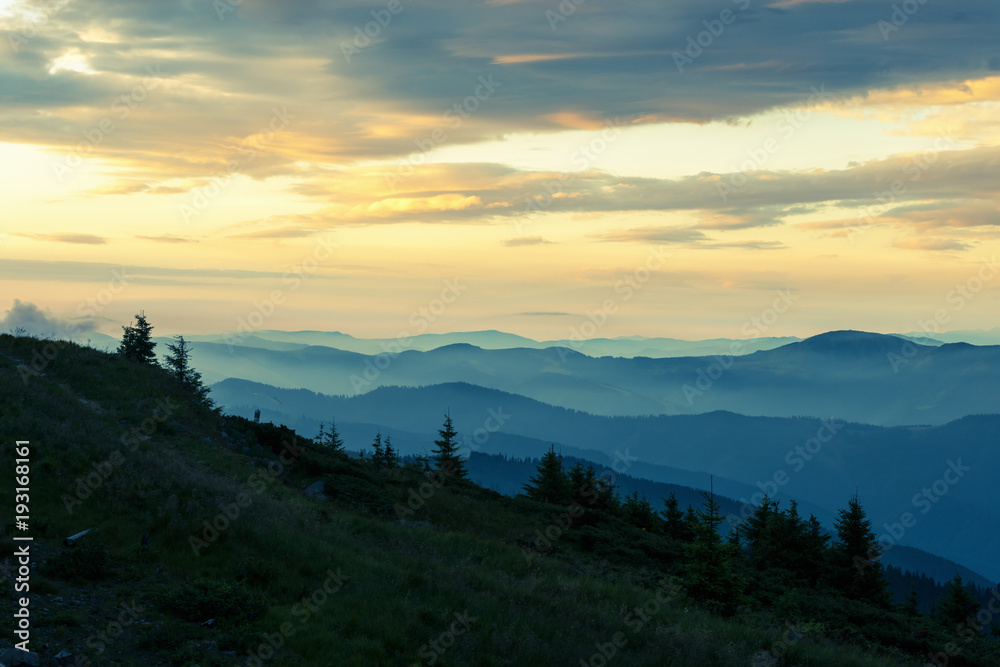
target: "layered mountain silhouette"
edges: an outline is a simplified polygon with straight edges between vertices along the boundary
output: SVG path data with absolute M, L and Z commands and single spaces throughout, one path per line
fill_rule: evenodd
M 1000 346 L 975 346 L 966 344 L 922 345 L 902 337 L 843 330 L 743 356 L 724 355 L 664 358 L 591 357 L 567 348 L 487 350 L 467 344 L 454 344 L 424 352 L 411 350 L 369 356 L 318 345 L 284 350 L 204 342 L 194 343 L 194 356 L 207 381 L 237 378 L 283 387 L 305 388 L 326 394 L 357 395 L 384 386 L 409 386 L 461 382 L 523 395 L 549 404 L 607 416 L 682 415 L 725 410 L 753 416 L 822 416 L 878 425 L 943 424 L 966 415 L 996 411 L 1000 377 L 994 371 L 1000 361 Z
M 584 340 L 568 339 L 541 341 L 495 330 L 436 334 L 430 333 L 408 336 L 402 345 L 399 339 L 363 339 L 337 332 L 306 331 L 288 332 L 267 330 L 239 336 L 224 336 L 214 335 L 194 336 L 191 340 L 207 342 L 224 342 L 259 347 L 270 347 L 275 344 L 304 346 L 317 345 L 366 354 L 373 354 L 402 349 L 418 351 L 427 351 L 454 344 L 468 344 L 485 349 L 505 349 L 516 348 L 543 349 L 555 347 L 565 347 L 589 356 L 612 356 L 627 357 L 646 356 L 652 358 L 730 353 L 734 340 L 722 338 L 693 341 L 661 337 L 653 338 L 638 336 L 588 339 Z M 762 337 L 738 341 L 742 354 L 769 349 L 800 340 L 794 337 Z

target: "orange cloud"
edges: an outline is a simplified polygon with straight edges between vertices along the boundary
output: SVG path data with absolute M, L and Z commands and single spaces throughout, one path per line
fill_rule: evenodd
M 593 130 L 605 128 L 606 124 L 605 121 L 594 115 L 586 115 L 582 113 L 571 111 L 566 111 L 545 115 L 545 118 L 560 126 L 572 129 L 581 130 Z
M 992 76 L 983 78 L 960 81 L 951 81 L 923 84 L 914 86 L 869 91 L 866 95 L 846 100 L 845 105 L 853 107 L 859 105 L 866 107 L 879 106 L 904 107 L 908 106 L 924 108 L 930 106 L 951 105 L 1000 100 L 1000 76 Z
M 482 207 L 483 203 L 479 196 L 465 196 L 458 194 L 443 194 L 430 197 L 394 197 L 381 200 L 362 207 L 356 207 L 351 213 L 365 215 L 392 215 L 402 213 L 424 213 L 438 211 L 450 211 L 463 210 Z

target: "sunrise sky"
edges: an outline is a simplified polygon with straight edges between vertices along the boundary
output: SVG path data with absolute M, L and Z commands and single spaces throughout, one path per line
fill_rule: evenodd
M 940 1 L 788 0 L 563 1 L 255 0 L 47 0 L 39 2 L 0 0 L 0 315 L 4 332 L 36 306 L 50 320 L 115 334 L 141 307 L 161 333 L 230 332 L 253 313 L 261 328 L 334 330 L 365 337 L 390 337 L 409 328 L 414 314 L 432 308 L 428 332 L 498 329 L 541 339 L 565 338 L 591 314 L 607 311 L 595 336 L 735 337 L 788 289 L 796 301 L 762 334 L 806 336 L 833 329 L 912 332 L 937 315 L 946 330 L 995 327 L 1000 305 L 1000 178 L 1000 6 L 993 0 Z M 442 307 L 447 280 L 462 286 Z

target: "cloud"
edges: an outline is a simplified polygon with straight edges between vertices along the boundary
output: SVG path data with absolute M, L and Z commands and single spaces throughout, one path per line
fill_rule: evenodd
M 714 249 L 729 248 L 760 250 L 771 250 L 782 249 L 786 247 L 784 243 L 779 241 L 763 241 L 757 240 L 735 241 L 717 241 L 710 238 L 703 232 L 692 227 L 672 227 L 663 226 L 636 228 L 597 235 L 598 240 L 610 242 L 634 242 L 647 243 L 652 242 L 676 245 L 682 245 L 692 248 Z
M 503 241 L 503 245 L 510 247 L 514 247 L 530 245 L 549 244 L 551 242 L 544 239 L 540 236 L 532 236 L 528 237 L 520 237 L 508 239 Z
M 106 238 L 92 234 L 72 233 L 40 234 L 28 233 L 16 233 L 15 236 L 19 236 L 41 241 L 91 245 L 100 245 L 106 243 Z
M 96 0 L 62 5 L 16 58 L 0 59 L 0 140 L 44 146 L 59 164 L 78 158 L 92 174 L 113 178 L 80 196 L 180 194 L 235 173 L 255 181 L 279 177 L 288 194 L 314 205 L 309 213 L 249 222 L 225 233 L 244 239 L 297 239 L 336 227 L 416 222 L 432 224 L 505 224 L 524 215 L 528 201 L 543 203 L 539 215 L 663 212 L 669 224 L 606 232 L 604 240 L 660 241 L 702 248 L 774 249 L 783 246 L 771 236 L 746 240 L 745 230 L 771 228 L 770 235 L 791 220 L 800 232 L 840 233 L 898 179 L 906 190 L 876 215 L 875 222 L 934 239 L 941 228 L 980 227 L 984 235 L 999 226 L 995 175 L 1000 149 L 987 143 L 974 150 L 936 152 L 937 160 L 914 181 L 904 170 L 915 156 L 898 156 L 845 169 L 802 172 L 753 171 L 744 186 L 721 192 L 738 174 L 701 173 L 675 179 L 623 177 L 594 169 L 563 174 L 492 164 L 428 164 L 430 149 L 528 134 L 597 130 L 613 118 L 631 126 L 659 123 L 753 122 L 760 113 L 809 104 L 814 87 L 831 93 L 823 109 L 847 116 L 871 111 L 894 118 L 932 104 L 918 130 L 964 118 L 961 132 L 1000 132 L 992 105 L 1000 100 L 995 40 L 1000 14 L 991 0 L 957 0 L 946 8 L 924 6 L 887 40 L 878 33 L 877 22 L 890 19 L 891 8 L 881 3 L 793 0 L 732 4 L 735 20 L 684 68 L 674 61 L 719 13 L 699 0 L 630 0 L 623 5 L 581 4 L 555 31 L 536 2 L 500 0 L 463 7 L 434 0 L 396 16 L 371 45 L 347 59 L 341 46 L 354 43 L 354 28 L 372 20 L 370 3 L 363 1 L 242 2 L 220 20 L 210 3 L 129 3 L 124 0 Z M 91 233 L 47 233 L 26 236 L 41 241 L 96 245 L 115 239 Z M 502 242 L 507 246 L 536 245 L 545 240 L 522 236 Z M 139 239 L 176 244 L 192 241 L 161 234 Z M 177 274 L 146 279 L 185 281 L 192 277 Z M 0 18 L 0 28 L 16 31 L 16 25 Z M 822 220 L 823 208 L 838 209 Z
M 701 123 L 743 117 L 803 102 L 820 83 L 843 99 L 862 99 L 870 93 L 972 79 L 996 68 L 995 38 L 1000 20 L 993 0 L 956 0 L 946 8 L 922 7 L 889 40 L 881 39 L 877 22 L 890 19 L 891 8 L 883 3 L 788 0 L 733 5 L 735 20 L 694 62 L 679 70 L 674 60 L 719 12 L 698 0 L 669 2 L 632 0 L 622 5 L 581 4 L 555 32 L 537 2 L 473 2 L 457 12 L 452 3 L 430 2 L 399 14 L 369 46 L 347 59 L 343 46 L 354 44 L 354 29 L 372 21 L 370 3 L 358 0 L 280 3 L 243 2 L 220 18 L 210 2 L 129 3 L 124 0 L 93 0 L 61 6 L 17 56 L 0 62 L 0 139 L 53 147 L 71 155 L 80 147 L 81 134 L 111 123 L 112 132 L 83 146 L 82 158 L 118 174 L 128 173 L 130 183 L 111 186 L 109 192 L 156 191 L 172 178 L 206 178 L 223 173 L 227 163 L 236 160 L 236 172 L 255 178 L 301 176 L 302 164 L 344 167 L 372 160 L 407 156 L 438 127 L 449 144 L 477 142 L 517 132 L 547 132 L 587 126 L 617 117 L 638 123 L 677 121 Z M 292 117 L 280 132 L 264 133 L 277 108 Z M 453 108 L 473 96 L 477 108 L 456 123 Z M 498 82 L 487 98 L 474 98 L 483 76 Z M 126 106 L 121 103 L 149 78 L 147 67 L 160 74 Z M 15 20 L 0 19 L 10 35 L 20 27 Z
M 699 227 L 704 229 L 731 230 L 771 226 L 781 224 L 782 220 L 779 215 L 763 210 L 743 211 L 736 209 L 716 211 L 706 213 L 699 222 Z
M 847 2 L 853 2 L 856 0 L 776 0 L 765 6 L 770 8 L 783 9 L 804 5 L 821 4 L 837 4 Z
M 288 276 L 286 272 L 204 268 L 188 269 L 184 268 L 120 265 L 91 262 L 4 259 L 0 264 L 0 280 L 27 280 L 80 283 L 107 283 L 120 277 L 130 284 L 145 285 L 199 285 L 242 284 L 249 280 L 279 281 Z M 337 280 L 341 277 L 318 272 L 310 276 L 309 281 Z
M 378 216 L 407 215 L 415 213 L 436 213 L 444 211 L 462 211 L 474 208 L 481 208 L 483 204 L 482 199 L 478 196 L 469 196 L 453 193 L 425 197 L 389 197 L 372 203 L 362 209 L 358 213 Z
M 646 227 L 607 233 L 596 235 L 601 241 L 620 242 L 654 242 L 672 244 L 685 244 L 702 242 L 708 238 L 704 233 L 691 227 L 672 227 L 661 226 L 657 227 Z
M 12 307 L 6 311 L 0 321 L 0 330 L 6 331 L 14 331 L 22 329 L 30 334 L 38 336 L 46 336 L 50 335 L 59 337 L 72 336 L 95 330 L 95 320 L 91 317 L 68 319 L 59 318 L 43 311 L 35 304 L 14 299 Z
M 948 228 L 1000 227 L 1000 199 L 987 199 L 975 200 L 967 199 L 947 199 L 896 206 L 888 213 L 892 218 L 909 223 L 917 229 L 928 230 Z
M 759 250 L 778 250 L 787 248 L 786 244 L 780 241 L 772 241 L 750 240 L 748 241 L 716 242 L 701 244 L 700 247 L 717 249 L 718 248 L 729 248 Z
M 149 187 L 147 184 L 130 180 L 122 179 L 111 184 L 88 190 L 86 194 L 99 196 L 106 195 L 125 195 L 149 191 Z
M 298 227 L 288 227 L 283 227 L 233 235 L 229 238 L 265 239 L 300 238 L 316 235 L 317 231 Z
M 963 251 L 973 248 L 972 244 L 967 243 L 955 240 L 943 239 L 921 238 L 914 238 L 894 242 L 894 247 L 904 249 L 928 251 Z
M 566 317 L 575 316 L 571 313 L 554 311 L 546 311 L 544 312 L 525 312 L 517 313 L 518 316 L 533 317 Z
M 995 187 L 995 164 L 1000 158 L 1000 147 L 987 146 L 973 149 L 935 151 L 931 163 L 928 155 L 898 155 L 839 170 L 757 171 L 748 174 L 704 172 L 675 179 L 624 177 L 596 170 L 568 173 L 523 170 L 503 165 L 475 163 L 439 163 L 420 168 L 402 184 L 399 192 L 374 202 L 367 193 L 379 186 L 379 173 L 367 167 L 340 173 L 322 188 L 317 184 L 299 193 L 326 203 L 322 210 L 308 217 L 288 218 L 307 228 L 399 222 L 481 222 L 555 213 L 584 213 L 628 211 L 693 212 L 700 229 L 722 231 L 782 225 L 787 218 L 811 213 L 828 206 L 866 209 L 880 204 L 876 194 L 897 188 L 881 215 L 900 207 L 940 202 L 942 210 L 937 220 L 926 224 L 958 224 L 954 221 L 968 215 L 982 224 L 997 224 L 999 199 Z M 441 182 L 450 185 L 447 194 L 435 189 Z M 945 216 L 951 210 L 953 222 L 946 223 Z
M 139 235 L 134 238 L 163 243 L 172 243 L 170 244 L 182 243 L 197 242 L 193 239 L 184 238 L 171 235 L 149 236 Z

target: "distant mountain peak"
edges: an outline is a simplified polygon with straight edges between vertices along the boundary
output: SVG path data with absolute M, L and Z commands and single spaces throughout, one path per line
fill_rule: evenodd
M 902 354 L 904 350 L 909 354 L 911 346 L 921 349 L 930 349 L 931 346 L 923 345 L 898 336 L 854 330 L 836 330 L 810 337 L 799 342 L 789 344 L 771 351 L 757 354 L 784 356 L 805 353 L 827 356 L 852 356 L 859 359 L 888 355 L 892 353 Z
M 838 330 L 828 332 L 807 338 L 800 342 L 795 344 L 806 348 L 820 350 L 827 350 L 844 346 L 867 346 L 876 345 L 883 346 L 887 344 L 895 346 L 902 344 L 905 340 L 897 336 L 856 330 Z
M 849 341 L 854 342 L 864 340 L 872 340 L 888 338 L 895 338 L 895 336 L 865 331 L 847 329 L 849 330 L 836 330 L 827 332 L 806 338 L 801 342 L 820 341 Z
M 479 350 L 483 349 L 470 343 L 457 342 L 455 343 L 450 343 L 427 351 L 427 353 L 445 353 L 458 351 L 475 350 Z

